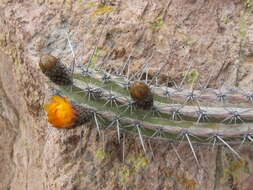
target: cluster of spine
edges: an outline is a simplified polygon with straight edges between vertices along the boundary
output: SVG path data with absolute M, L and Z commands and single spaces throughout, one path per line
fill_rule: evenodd
M 193 143 L 204 144 L 221 144 L 226 146 L 240 158 L 239 154 L 229 145 L 234 144 L 242 144 L 246 142 L 253 142 L 253 129 L 252 125 L 253 117 L 253 111 L 252 107 L 253 95 L 252 93 L 245 92 L 237 88 L 209 89 L 204 87 L 200 90 L 190 90 L 179 88 L 171 88 L 164 86 L 151 85 L 152 82 L 136 80 L 130 80 L 121 73 L 115 75 L 87 66 L 76 66 L 72 74 L 55 57 L 48 55 L 44 55 L 54 62 L 49 64 L 45 61 L 41 61 L 39 65 L 43 73 L 54 83 L 61 96 L 69 97 L 76 111 L 84 114 L 79 114 L 74 127 L 87 121 L 87 117 L 94 120 L 98 133 L 107 128 L 115 128 L 119 141 L 122 133 L 126 132 L 133 133 L 139 136 L 142 146 L 145 152 L 144 138 L 148 138 L 172 141 L 188 142 L 196 159 L 196 157 L 193 147 Z M 85 120 L 81 115 L 85 115 Z M 41 60 L 47 60 L 42 57 Z

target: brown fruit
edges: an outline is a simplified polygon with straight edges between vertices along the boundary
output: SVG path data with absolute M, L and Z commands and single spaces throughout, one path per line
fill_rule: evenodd
M 40 59 L 39 66 L 43 73 L 53 82 L 58 85 L 71 85 L 72 83 L 72 82 L 69 71 L 67 69 L 57 58 L 53 56 L 48 54 L 43 54 Z
M 147 84 L 141 81 L 135 81 L 129 85 L 129 91 L 132 98 L 135 101 L 136 105 L 140 107 L 140 108 L 147 109 L 151 108 L 153 105 L 153 93 L 152 95 L 151 90 Z
M 45 54 L 41 56 L 40 60 L 39 65 L 43 73 L 48 72 L 54 68 L 55 68 L 56 64 L 58 63 L 58 59 L 55 57 L 51 55 Z

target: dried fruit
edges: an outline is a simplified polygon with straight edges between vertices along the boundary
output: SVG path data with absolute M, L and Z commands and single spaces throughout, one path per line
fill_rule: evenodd
M 47 54 L 43 54 L 40 59 L 39 66 L 43 73 L 53 82 L 58 85 L 70 85 L 72 84 L 72 80 L 71 79 L 70 74 L 65 66 L 62 64 L 60 62 L 57 58 L 51 55 Z
M 50 72 L 58 63 L 58 59 L 55 57 L 51 55 L 45 54 L 41 56 L 40 60 L 39 65 L 43 73 Z
M 135 81 L 129 85 L 129 91 L 132 98 L 135 102 L 137 106 L 144 109 L 148 109 L 152 107 L 153 105 L 153 94 L 151 93 L 151 89 L 149 88 L 147 84 L 141 81 Z

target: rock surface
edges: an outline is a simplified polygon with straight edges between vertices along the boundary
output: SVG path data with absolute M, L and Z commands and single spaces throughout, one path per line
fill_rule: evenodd
M 220 87 L 224 84 L 235 85 L 248 90 L 252 90 L 253 70 L 253 1 L 241 0 L 131 0 L 124 1 L 114 0 L 109 1 L 61 0 L 1 0 L 0 5 L 0 141 L 0 190 L 58 190 L 135 189 L 224 190 L 252 190 L 253 166 L 252 158 L 253 156 L 252 145 L 244 146 L 239 150 L 243 161 L 238 160 L 234 154 L 224 147 L 195 146 L 201 167 L 197 167 L 188 144 L 175 145 L 159 142 L 149 142 L 150 147 L 148 155 L 144 155 L 138 138 L 126 134 L 124 146 L 124 161 L 122 157 L 122 144 L 118 145 L 116 136 L 113 131 L 107 131 L 101 139 L 91 123 L 76 129 L 66 130 L 53 129 L 48 125 L 43 108 L 44 103 L 48 101 L 51 95 L 50 84 L 40 71 L 38 65 L 40 54 L 45 52 L 59 57 L 61 61 L 69 65 L 73 61 L 67 38 L 71 40 L 79 64 L 87 63 L 94 47 L 98 47 L 92 64 L 99 64 L 106 55 L 111 52 L 111 56 L 107 61 L 107 68 L 114 69 L 130 56 L 131 62 L 131 72 L 134 72 L 149 59 L 150 65 L 150 75 L 159 69 L 157 65 L 161 66 L 166 63 L 159 79 L 164 82 L 175 80 L 178 84 L 182 79 L 182 73 L 190 65 L 200 73 L 200 82 L 205 84 L 211 76 L 209 87 Z

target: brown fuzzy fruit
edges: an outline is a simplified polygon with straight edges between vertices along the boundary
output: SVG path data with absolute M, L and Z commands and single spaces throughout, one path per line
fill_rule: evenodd
M 58 59 L 55 57 L 51 55 L 45 54 L 43 55 L 42 55 L 40 59 L 39 66 L 43 73 L 50 72 L 58 63 Z
M 143 82 L 139 81 L 135 81 L 129 85 L 129 91 L 132 98 L 135 102 L 138 107 L 145 109 L 150 109 L 153 105 L 153 93 L 152 95 L 151 90 L 147 84 Z
M 39 66 L 43 73 L 53 82 L 58 85 L 70 85 L 72 84 L 72 80 L 71 79 L 70 74 L 66 67 L 62 64 L 60 62 L 57 58 L 53 56 L 48 54 L 43 54 L 40 59 Z

